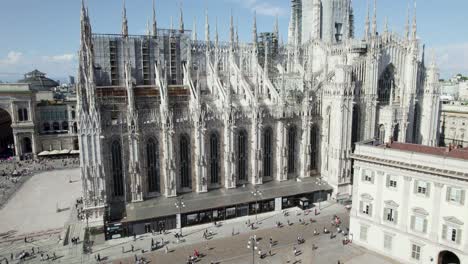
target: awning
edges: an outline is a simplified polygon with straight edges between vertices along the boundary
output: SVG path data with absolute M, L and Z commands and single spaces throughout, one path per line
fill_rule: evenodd
M 59 154 L 69 154 L 70 152 L 70 150 L 66 149 L 59 151 Z
M 72 150 L 71 149 L 70 154 L 78 154 L 81 152 L 78 150 Z
M 39 153 L 38 156 L 46 156 L 50 154 L 50 152 L 48 151 L 43 151 Z

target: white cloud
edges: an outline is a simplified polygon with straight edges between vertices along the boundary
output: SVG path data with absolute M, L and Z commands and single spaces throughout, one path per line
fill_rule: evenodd
M 75 59 L 75 55 L 73 54 L 61 54 L 63 55 L 45 56 L 43 58 L 44 60 L 52 62 L 70 62 L 74 60 Z
M 56 55 L 51 55 L 41 56 L 15 51 L 10 51 L 4 59 L 0 58 L 0 80 L 14 82 L 22 78 L 24 73 L 37 69 L 48 74 L 46 75 L 53 79 L 63 79 L 70 75 L 75 75 L 77 70 L 77 56 L 72 53 L 67 53 Z
M 13 65 L 19 63 L 23 56 L 24 55 L 20 52 L 15 51 L 11 51 L 7 54 L 6 58 L 0 60 L 0 64 L 3 65 Z
M 455 43 L 444 46 L 435 47 L 436 55 L 436 61 L 441 73 L 444 78 L 450 77 L 455 74 L 461 73 L 468 76 L 468 43 Z M 430 57 L 427 58 L 430 59 Z

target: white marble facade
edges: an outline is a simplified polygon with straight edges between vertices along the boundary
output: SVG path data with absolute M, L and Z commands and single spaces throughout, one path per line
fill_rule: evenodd
M 78 110 L 80 122 L 80 145 L 85 207 L 102 210 L 107 203 L 118 201 L 136 202 L 160 195 L 171 197 L 183 192 L 206 192 L 214 188 L 235 188 L 245 183 L 256 184 L 315 176 L 320 176 L 334 188 L 333 197 L 345 197 L 351 194 L 351 161 L 349 157 L 355 141 L 377 137 L 384 140 L 390 137 L 400 141 L 437 145 L 438 106 L 438 72 L 434 64 L 427 66 L 423 63 L 415 16 L 411 27 L 408 16 L 407 30 L 402 36 L 384 29 L 378 33 L 376 11 L 371 22 L 368 16 L 363 39 L 354 37 L 353 11 L 350 0 L 305 1 L 293 0 L 287 43 L 280 43 L 278 24 L 274 25 L 270 33 L 257 33 L 256 17 L 252 23 L 252 41 L 246 44 L 239 41 L 237 28 L 231 16 L 229 40 L 225 43 L 219 40 L 217 25 L 213 28 L 206 13 L 204 40 L 199 40 L 196 26 L 191 32 L 184 28 L 184 19 L 181 10 L 178 29 L 158 29 L 155 10 L 147 36 L 128 35 L 128 21 L 124 9 L 121 35 L 92 34 L 87 8 L 82 8 L 80 62 L 78 84 Z M 315 27 L 308 27 L 311 20 Z

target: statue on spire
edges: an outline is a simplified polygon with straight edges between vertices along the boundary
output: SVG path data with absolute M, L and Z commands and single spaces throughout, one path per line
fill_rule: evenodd
M 128 22 L 126 14 L 126 9 L 125 0 L 123 0 L 123 4 L 122 21 L 122 34 L 124 38 L 127 38 L 128 36 Z
M 155 0 L 153 0 L 152 13 L 153 11 L 152 22 L 152 33 L 153 37 L 157 37 L 157 22 L 156 17 L 155 4 Z

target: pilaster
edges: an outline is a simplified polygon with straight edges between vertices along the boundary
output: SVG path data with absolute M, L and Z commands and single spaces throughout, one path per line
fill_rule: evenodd
M 441 204 L 442 202 L 441 195 L 444 184 L 439 183 L 435 183 L 435 189 L 432 196 L 432 209 L 433 207 L 431 214 L 431 225 L 430 237 L 432 241 L 438 241 L 439 228 L 440 210 Z

